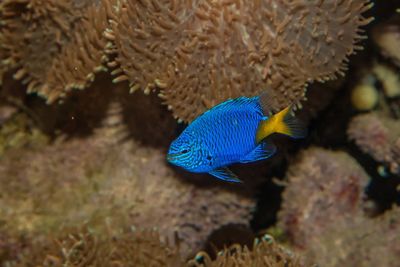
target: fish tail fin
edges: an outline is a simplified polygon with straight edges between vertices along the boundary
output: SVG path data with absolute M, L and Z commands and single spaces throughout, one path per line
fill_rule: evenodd
M 268 136 L 274 133 L 278 133 L 282 134 L 287 135 L 293 138 L 304 138 L 307 133 L 306 129 L 299 120 L 294 117 L 291 107 L 290 106 L 273 115 L 266 120 L 261 121 L 258 127 L 256 138 L 257 143 L 261 142 L 264 139 Z
M 278 127 L 276 132 L 281 133 L 287 135 L 293 138 L 302 138 L 306 137 L 307 133 L 307 130 L 304 124 L 299 120 L 295 117 L 291 106 L 283 110 L 277 114 L 276 115 L 280 114 L 282 111 L 282 117 L 281 116 L 277 121 Z

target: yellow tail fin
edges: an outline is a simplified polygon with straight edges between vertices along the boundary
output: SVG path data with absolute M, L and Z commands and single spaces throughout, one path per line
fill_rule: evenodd
M 287 135 L 293 138 L 302 138 L 306 136 L 306 130 L 302 124 L 292 115 L 292 111 L 290 107 L 288 107 L 273 115 L 266 120 L 261 121 L 258 127 L 256 135 L 256 142 L 258 143 L 270 135 L 274 133 L 279 133 Z

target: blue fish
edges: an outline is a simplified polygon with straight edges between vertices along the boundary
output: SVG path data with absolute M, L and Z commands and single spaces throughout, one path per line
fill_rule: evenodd
M 260 96 L 254 97 L 242 97 L 228 100 L 210 109 L 198 117 L 182 132 L 178 138 L 171 143 L 167 156 L 167 160 L 171 163 L 193 173 L 208 173 L 220 179 L 231 182 L 242 182 L 227 166 L 236 163 L 245 163 L 257 161 L 269 158 L 276 152 L 276 147 L 271 143 L 267 142 L 266 137 L 274 133 L 281 133 L 296 138 L 301 138 L 306 135 L 306 131 L 298 122 L 294 117 L 290 107 L 288 107 L 273 115 L 267 116 L 264 111 L 269 109 L 264 105 L 268 105 L 268 101 L 260 101 Z

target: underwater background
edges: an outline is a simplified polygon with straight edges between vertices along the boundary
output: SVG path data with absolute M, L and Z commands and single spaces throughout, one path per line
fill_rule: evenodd
M 400 1 L 334 0 L 293 1 L 285 0 L 238 1 L 220 0 L 0 0 L 0 266 L 320 266 L 400 266 L 400 100 Z M 295 140 L 278 135 L 270 136 L 277 147 L 277 153 L 269 159 L 253 163 L 232 165 L 232 169 L 244 183 L 229 183 L 205 174 L 193 174 L 167 163 L 166 156 L 169 146 L 195 117 L 229 98 L 260 95 L 266 88 L 274 93 L 270 102 L 272 112 L 294 104 L 296 117 L 308 126 L 307 138 Z

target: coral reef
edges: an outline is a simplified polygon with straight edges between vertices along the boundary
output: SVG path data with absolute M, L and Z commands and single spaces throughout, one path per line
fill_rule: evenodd
M 284 1 L 234 2 L 212 1 L 177 1 L 129 2 L 121 8 L 118 19 L 112 23 L 112 31 L 107 32 L 108 38 L 116 44 L 109 52 L 116 55 L 115 62 L 111 62 L 109 66 L 120 66 L 114 72 L 119 74 L 115 81 L 129 80 L 132 91 L 140 88 L 147 92 L 155 88 L 160 88 L 162 97 L 175 116 L 188 122 L 207 109 L 230 97 L 256 95 L 266 88 L 276 91 L 276 104 L 278 108 L 300 100 L 304 95 L 306 81 L 330 79 L 345 69 L 343 62 L 357 48 L 356 41 L 361 38 L 359 27 L 366 24 L 371 20 L 363 18 L 361 14 L 370 7 L 367 0 L 353 0 L 346 3 L 338 1 L 302 1 L 294 2 Z
M 178 237 L 182 242 L 181 248 L 184 256 L 200 249 L 211 232 L 226 224 L 235 224 L 248 225 L 255 204 L 253 199 L 244 192 L 238 193 L 223 187 L 191 183 L 190 178 L 177 175 L 166 163 L 162 150 L 144 146 L 133 140 L 120 143 L 119 138 L 125 127 L 120 114 L 113 112 L 117 109 L 113 103 L 110 107 L 110 113 L 104 120 L 103 126 L 97 129 L 94 134 L 87 138 L 64 140 L 60 137 L 51 145 L 33 149 L 15 149 L 8 151 L 0 161 L 0 216 L 2 220 L 1 229 L 11 234 L 25 233 L 29 236 L 39 236 L 45 233 L 53 233 L 59 231 L 60 226 L 71 226 L 88 221 L 94 229 L 104 229 L 108 227 L 122 229 L 135 225 L 158 229 L 163 237 L 167 238 L 178 232 Z
M 6 103 L 0 102 L 0 124 L 2 127 L 4 123 L 17 112 L 17 109 L 11 105 L 9 105 Z
M 280 227 L 286 232 L 289 238 L 296 247 L 303 248 L 308 247 L 313 238 L 323 234 L 325 225 L 347 215 L 355 216 L 359 216 L 362 211 L 362 200 L 364 196 L 364 189 L 369 181 L 369 177 L 356 161 L 344 152 L 335 152 L 314 147 L 301 152 L 298 156 L 298 160 L 291 165 L 287 172 L 287 181 L 288 185 L 283 194 L 283 201 L 281 209 L 278 215 Z
M 32 125 L 32 121 L 25 114 L 17 113 L 7 119 L 3 122 L 1 122 L 1 115 L 5 116 L 9 115 L 9 112 L 13 112 L 13 108 L 9 106 L 0 107 L 0 158 L 7 150 L 11 149 L 27 147 L 39 147 L 48 144 L 49 140 L 48 136 L 47 136 L 36 127 Z
M 348 214 L 343 218 L 336 218 L 322 227 L 324 228 L 320 235 L 314 236 L 304 252 L 301 255 L 310 262 L 314 262 L 326 267 L 341 266 L 361 266 L 365 267 L 382 266 L 399 266 L 400 256 L 400 237 L 398 233 L 400 229 L 400 207 L 395 207 L 380 217 L 369 219 L 354 214 Z
M 373 113 L 362 114 L 354 117 L 350 123 L 347 132 L 349 139 L 354 141 L 356 144 L 363 152 L 368 154 L 377 161 L 385 164 L 392 173 L 400 173 L 400 123 L 396 120 L 382 113 L 372 112 Z
M 400 195 L 400 80 L 398 72 L 398 14 L 393 17 L 400 5 L 397 1 L 339 0 L 183 1 L 140 0 L 0 0 L 0 266 L 221 266 L 338 266 L 398 266 L 400 261 Z M 293 102 L 297 118 L 309 126 L 307 138 L 295 141 L 277 134 L 268 139 L 280 149 L 272 159 L 231 167 L 245 181 L 239 185 L 224 183 L 206 175 L 189 174 L 166 163 L 165 154 L 170 143 L 187 125 L 173 117 L 187 122 L 206 109 L 230 97 L 259 94 L 268 91 L 272 111 Z M 365 35 L 374 37 L 362 42 L 365 50 L 350 57 Z M 346 77 L 333 80 L 348 68 Z M 290 249 L 281 246 L 275 240 L 286 244 Z
M 344 152 L 334 152 L 318 148 L 312 148 L 300 153 L 298 161 L 289 167 L 287 186 L 284 191 L 282 209 L 279 214 L 279 224 L 287 234 L 296 251 L 305 258 L 308 263 L 316 263 L 323 266 L 397 266 L 399 261 L 400 238 L 396 233 L 400 226 L 400 209 L 396 207 L 375 219 L 366 218 L 364 211 L 366 205 L 363 200 L 365 189 L 369 179 L 367 175 L 354 159 Z M 385 254 L 384 258 L 371 255 L 381 255 Z
M 377 79 L 381 82 L 385 96 L 389 98 L 393 98 L 400 97 L 400 78 L 398 74 L 398 71 L 394 68 L 384 64 L 376 64 L 373 69 L 373 73 L 376 75 Z
M 215 260 L 212 260 L 206 253 L 199 253 L 196 258 L 198 258 L 189 262 L 189 266 L 194 267 L 215 267 L 219 266 L 224 267 L 232 266 L 239 267 L 255 266 L 272 267 L 293 267 L 308 266 L 301 263 L 301 260 L 290 251 L 276 244 L 271 236 L 267 235 L 260 239 L 256 239 L 252 248 L 242 247 L 238 245 L 234 245 L 219 252 Z M 203 263 L 199 263 L 200 259 Z
M 400 66 L 400 54 L 399 50 L 400 44 L 400 14 L 397 14 L 388 20 L 386 20 L 377 25 L 375 25 L 371 35 L 376 45 L 380 48 L 380 52 L 384 55 L 388 57 L 393 60 L 393 62 Z
M 85 88 L 94 78 L 94 73 L 104 69 L 103 62 L 108 61 L 104 51 L 108 42 L 102 34 L 108 25 L 108 16 L 112 1 L 97 1 L 47 0 L 43 1 L 25 0 L 21 1 L 11 0 L 5 0 L 0 3 L 0 49 L 1 69 L 16 69 L 14 77 L 21 80 L 26 85 L 29 92 L 35 92 L 46 97 L 48 102 L 52 102 L 73 88 Z
M 42 267 L 47 266 L 61 267 L 62 266 L 96 266 L 100 267 L 113 266 L 176 266 L 184 266 L 184 262 L 178 251 L 178 247 L 174 247 L 160 241 L 160 237 L 158 233 L 153 231 L 143 231 L 127 232 L 116 235 L 98 238 L 100 237 L 89 230 L 81 231 L 64 230 L 66 234 L 55 239 L 51 238 L 47 238 L 35 244 L 30 244 L 26 247 L 20 250 L 18 257 L 7 261 L 7 266 L 19 267 L 32 266 Z
M 300 263 L 300 259 L 287 249 L 279 245 L 271 237 L 266 236 L 261 239 L 256 239 L 251 249 L 236 244 L 219 252 L 218 256 L 214 260 L 205 252 L 198 253 L 196 258 L 187 262 L 180 256 L 178 247 L 162 241 L 160 235 L 155 231 L 145 231 L 137 230 L 121 233 L 111 236 L 99 238 L 97 234 L 89 229 L 80 231 L 66 230 L 62 237 L 51 240 L 53 238 L 46 238 L 35 244 L 28 244 L 23 248 L 19 248 L 19 255 L 13 259 L 10 258 L 4 263 L 11 267 L 35 266 L 39 267 L 50 266 L 58 267 L 81 266 L 145 266 L 198 267 L 202 266 L 207 267 L 218 266 L 225 267 L 242 266 L 289 267 L 306 266 Z
M 154 88 L 162 89 L 160 95 L 176 117 L 189 121 L 207 109 L 230 97 L 259 94 L 266 87 L 276 92 L 276 109 L 301 100 L 305 93 L 305 83 L 335 77 L 337 73 L 344 73 L 346 57 L 359 47 L 356 43 L 361 37 L 360 27 L 371 21 L 362 17 L 362 13 L 370 7 L 367 0 L 352 0 L 345 4 L 338 1 L 301 1 L 293 3 L 286 1 L 237 2 L 201 1 L 178 1 L 128 2 L 113 0 L 92 1 L 50 0 L 39 2 L 31 0 L 5 0 L 0 5 L 0 67 L 1 73 L 8 69 L 16 69 L 14 77 L 26 84 L 29 92 L 36 92 L 45 97 L 49 103 L 63 96 L 73 88 L 85 88 L 94 80 L 94 73 L 105 69 L 105 61 L 117 76 L 114 81 L 129 80 L 132 91 L 141 88 L 147 93 Z M 110 62 L 106 52 L 116 58 Z

